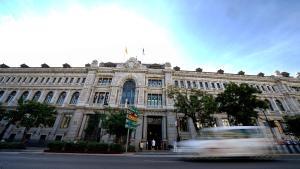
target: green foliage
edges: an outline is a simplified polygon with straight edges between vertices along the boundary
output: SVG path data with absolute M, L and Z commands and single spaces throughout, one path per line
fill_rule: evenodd
M 113 134 L 116 135 L 116 142 L 119 143 L 123 141 L 125 141 L 121 139 L 127 134 L 127 129 L 125 128 L 126 116 L 126 112 L 125 110 L 121 110 L 116 112 L 117 111 L 113 111 L 110 109 L 108 109 L 109 112 L 107 117 L 106 120 L 103 121 L 103 125 L 105 129 L 106 128 L 109 134 Z
M 174 88 L 175 87 L 171 86 L 169 87 L 168 88 L 168 97 L 173 98 L 175 102 L 174 106 L 175 106 L 177 112 L 182 113 L 186 116 L 191 118 L 193 122 L 194 126 L 197 131 L 200 129 L 197 123 L 201 123 L 203 127 L 209 127 L 214 125 L 215 123 L 214 119 L 212 115 L 216 112 L 217 108 L 217 104 L 213 96 L 209 94 L 203 92 L 199 90 L 190 90 Z
M 54 141 L 54 142 L 47 143 L 49 144 L 47 145 L 49 149 L 49 151 L 57 152 L 62 151 L 63 151 L 64 145 L 65 147 L 65 142 L 58 141 Z
M 87 143 L 85 142 L 75 142 L 77 143 L 72 142 L 68 142 L 64 144 L 64 151 L 69 152 L 85 152 L 85 151 L 87 147 Z
M 176 66 L 172 68 L 174 69 L 172 70 L 179 71 L 180 71 L 180 67 Z
M 23 143 L 17 142 L 0 142 L 0 149 L 25 149 L 25 145 Z
M 239 124 L 248 125 L 253 125 L 255 124 L 255 120 L 258 116 L 258 112 L 253 109 L 258 108 L 263 108 L 263 109 L 267 108 L 267 104 L 265 101 L 259 100 L 257 98 L 255 94 L 261 92 L 257 90 L 258 89 L 252 87 L 247 84 L 243 83 L 239 85 L 238 85 L 234 83 L 229 83 L 223 93 L 218 94 L 217 101 L 219 104 L 219 111 L 221 112 L 225 112 L 228 114 L 230 123 L 236 125 L 241 125 Z
M 120 144 L 111 144 L 109 147 L 111 153 L 120 153 L 124 151 L 123 148 L 124 147 Z
M 85 140 L 97 140 L 97 136 L 99 128 L 98 128 L 100 120 L 102 119 L 103 120 L 105 119 L 105 115 L 103 114 L 96 113 L 96 114 L 89 115 L 89 118 L 87 128 L 85 130 Z
M 53 126 L 55 119 L 56 112 L 55 107 L 48 105 L 44 103 L 40 103 L 35 101 L 28 101 L 24 102 L 20 101 L 17 107 L 17 109 L 16 111 L 22 115 L 23 115 L 20 121 L 20 125 L 25 127 L 28 129 L 32 127 L 49 127 Z
M 238 72 L 238 75 L 245 75 L 245 72 L 241 70 L 241 71 Z
M 91 153 L 106 153 L 108 152 L 109 144 L 105 143 L 103 143 L 91 142 L 87 144 L 87 151 Z
M 300 137 L 300 115 L 295 115 L 293 116 L 285 116 L 284 119 L 286 123 L 288 131 L 294 134 L 295 136 Z
M 204 70 L 201 68 L 196 68 L 196 72 L 202 72 Z
M 260 72 L 260 74 L 259 72 L 257 76 L 262 77 L 264 77 L 264 73 Z

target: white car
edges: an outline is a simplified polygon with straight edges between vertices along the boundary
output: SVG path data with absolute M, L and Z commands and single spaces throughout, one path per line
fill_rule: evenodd
M 178 142 L 177 145 L 176 152 L 184 155 L 188 157 L 242 157 L 261 156 L 265 157 L 274 155 L 273 147 L 274 145 L 274 140 L 266 136 L 265 128 L 257 126 L 233 126 L 231 127 L 223 127 L 205 128 L 200 130 L 199 136 L 195 139 L 187 140 Z

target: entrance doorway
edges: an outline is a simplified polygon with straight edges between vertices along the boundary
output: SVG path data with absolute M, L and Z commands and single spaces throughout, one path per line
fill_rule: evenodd
M 162 135 L 162 117 L 158 116 L 148 116 L 147 119 L 147 149 L 150 150 L 159 150 L 161 149 Z M 155 145 L 156 146 L 152 146 L 153 141 L 154 139 Z

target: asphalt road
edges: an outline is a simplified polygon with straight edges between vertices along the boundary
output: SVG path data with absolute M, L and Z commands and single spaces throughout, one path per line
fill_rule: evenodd
M 270 161 L 244 160 L 215 160 L 209 161 L 199 160 L 185 161 L 175 156 L 161 155 L 136 155 L 132 154 L 126 155 L 91 155 L 69 154 L 58 154 L 36 153 L 8 152 L 0 152 L 0 169 L 169 169 L 167 168 L 176 169 L 234 169 L 238 168 L 245 169 L 300 169 L 300 156 L 286 156 L 280 157 L 280 160 Z

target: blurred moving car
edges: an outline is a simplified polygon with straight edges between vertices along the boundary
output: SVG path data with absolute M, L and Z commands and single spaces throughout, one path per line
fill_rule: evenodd
M 177 143 L 176 153 L 177 152 L 184 155 L 189 155 L 193 157 L 251 157 L 256 156 L 269 157 L 274 154 L 273 148 L 275 143 L 272 137 L 267 137 L 266 130 L 264 127 L 256 126 L 233 126 L 231 127 L 223 127 L 205 128 L 201 130 L 197 138 L 189 140 L 182 141 Z

